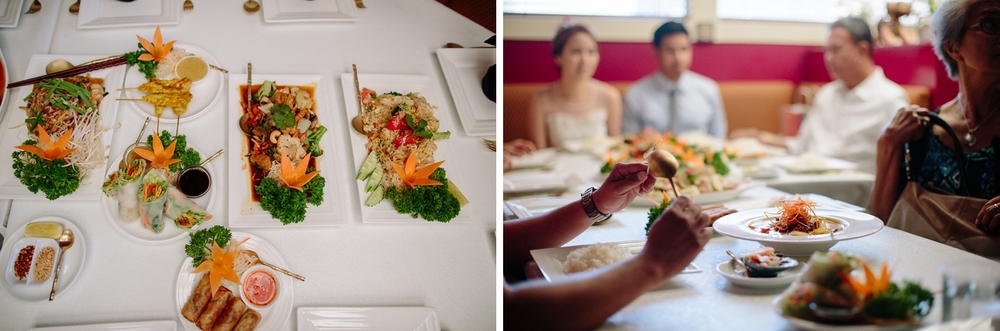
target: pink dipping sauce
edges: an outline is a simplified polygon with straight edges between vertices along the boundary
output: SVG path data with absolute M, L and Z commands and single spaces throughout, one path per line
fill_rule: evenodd
M 242 285 L 244 296 L 250 303 L 261 306 L 265 306 L 271 303 L 276 296 L 277 286 L 274 277 L 270 274 L 262 270 L 257 270 L 249 274 Z

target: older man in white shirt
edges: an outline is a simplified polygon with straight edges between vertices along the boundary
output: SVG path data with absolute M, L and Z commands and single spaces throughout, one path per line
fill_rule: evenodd
M 908 95 L 902 87 L 886 78 L 881 68 L 875 65 L 872 58 L 872 35 L 866 22 L 856 18 L 844 18 L 832 23 L 824 55 L 825 63 L 834 81 L 824 85 L 817 92 L 811 107 L 804 120 L 796 137 L 781 138 L 772 133 L 741 129 L 733 132 L 732 137 L 755 135 L 763 142 L 786 147 L 794 154 L 811 153 L 842 159 L 856 163 L 861 171 L 875 173 L 876 144 L 880 131 L 898 110 L 909 103 Z

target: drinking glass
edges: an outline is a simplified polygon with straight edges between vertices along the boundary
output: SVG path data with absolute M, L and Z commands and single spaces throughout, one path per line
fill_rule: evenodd
M 947 264 L 941 267 L 941 273 L 943 281 L 942 308 L 942 321 L 961 320 L 977 317 L 989 317 L 995 321 L 1000 319 L 1000 265 L 990 262 L 980 262 L 978 263 L 965 263 Z

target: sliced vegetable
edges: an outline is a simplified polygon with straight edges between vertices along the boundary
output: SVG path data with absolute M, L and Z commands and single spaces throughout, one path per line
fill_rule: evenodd
M 260 101 L 262 97 L 266 97 L 270 98 L 276 89 L 276 84 L 272 81 L 264 81 L 261 85 L 257 92 L 253 95 L 253 99 L 255 102 Z
M 384 190 L 382 186 L 378 186 L 365 201 L 365 205 L 369 207 L 373 207 L 379 204 L 383 200 L 384 194 Z
M 363 162 L 358 174 L 356 178 L 358 180 L 367 180 L 376 169 L 379 165 L 377 154 L 376 152 L 371 152 L 366 158 Z
M 381 185 L 381 182 L 384 176 L 384 171 L 374 171 L 367 181 L 365 188 L 365 192 L 370 192 L 374 190 Z

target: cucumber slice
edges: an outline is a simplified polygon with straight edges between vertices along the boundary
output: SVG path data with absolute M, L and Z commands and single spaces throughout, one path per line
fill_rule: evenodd
M 383 199 L 384 189 L 379 185 L 366 200 L 365 205 L 369 207 L 373 207 L 379 204 Z
M 358 174 L 356 178 L 358 180 L 364 180 L 368 179 L 371 175 L 377 168 L 379 166 L 378 161 L 377 153 L 373 151 L 366 158 L 363 162 Z
M 376 189 L 376 187 L 380 187 L 382 180 L 384 176 L 384 171 L 380 171 L 380 169 L 374 171 L 367 181 L 365 188 L 365 192 L 370 192 Z
M 447 131 L 443 132 L 434 132 L 432 135 L 432 139 L 435 140 L 442 140 L 450 138 L 450 131 Z

